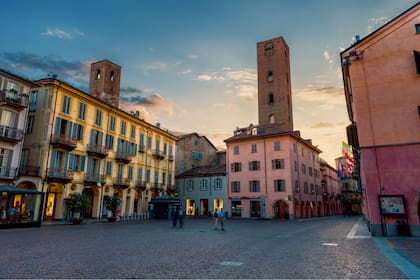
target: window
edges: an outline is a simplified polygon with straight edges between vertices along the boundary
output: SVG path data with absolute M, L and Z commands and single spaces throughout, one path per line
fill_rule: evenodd
M 219 191 L 222 189 L 222 180 L 220 178 L 216 178 L 214 184 L 214 190 Z
M 67 114 L 71 113 L 70 112 L 70 106 L 71 98 L 67 96 L 64 96 L 63 102 L 62 105 L 62 113 Z
M 96 116 L 95 123 L 97 126 L 101 126 L 102 116 L 102 111 L 97 109 L 96 112 Z
M 240 182 L 238 181 L 232 181 L 231 184 L 231 192 L 234 193 L 239 193 L 240 191 Z
M 128 178 L 130 181 L 133 177 L 133 168 L 134 167 L 130 166 L 128 168 Z
M 273 72 L 271 71 L 268 72 L 267 80 L 268 82 L 272 82 L 273 80 Z
M 152 138 L 153 137 L 149 136 L 147 138 L 147 148 L 150 149 L 152 148 Z
M 294 162 L 294 171 L 297 172 L 298 172 L 298 164 L 296 160 Z
M 293 143 L 293 150 L 296 154 L 297 150 L 297 144 L 295 143 Z
M 240 172 L 241 170 L 241 163 L 239 162 L 234 162 L 236 163 L 231 163 L 231 172 Z
M 131 127 L 131 132 L 130 137 L 134 139 L 135 137 L 135 132 L 136 128 L 133 124 Z
M 110 80 L 113 82 L 115 79 L 115 75 L 114 71 L 111 71 L 110 76 Z
M 121 135 L 126 135 L 126 121 L 122 120 L 121 123 L 121 132 L 120 130 Z
M 79 120 L 85 120 L 85 116 L 86 104 L 81 102 L 80 103 L 79 110 L 79 114 L 78 116 Z
M 416 34 L 420 34 L 420 24 L 415 24 L 415 26 Z
M 252 144 L 251 147 L 251 153 L 256 153 L 257 151 L 257 144 Z
M 239 146 L 234 146 L 234 153 L 235 155 L 239 154 Z
M 84 156 L 72 154 L 70 152 L 69 157 L 69 164 L 68 166 L 69 170 L 75 171 L 78 172 L 83 172 L 85 169 L 85 163 L 86 157 Z
M 265 47 L 264 51 L 266 56 L 269 56 L 273 54 L 273 43 L 267 43 L 265 46 Z
M 192 192 L 194 189 L 194 181 L 192 180 L 188 180 L 187 183 L 187 191 Z
M 284 159 L 273 159 L 272 162 L 272 169 L 283 169 L 285 168 Z
M 304 193 L 307 194 L 308 192 L 308 183 L 306 182 L 304 182 Z
M 36 111 L 37 99 L 38 95 L 38 91 L 32 91 L 30 96 L 29 103 L 29 111 L 31 112 Z M 1 79 L 0 81 L 1 83 Z
M 106 141 L 105 145 L 107 149 L 112 150 L 114 145 L 114 136 L 107 134 L 106 137 Z
M 272 114 L 270 114 L 269 117 L 269 122 L 270 124 L 274 124 L 275 122 L 275 116 Z
M 298 181 L 295 181 L 295 191 L 296 193 L 300 192 L 299 183 Z
M 280 141 L 275 141 L 274 144 L 274 151 L 280 151 Z
M 305 174 L 306 174 L 306 168 L 305 164 L 302 164 L 301 168 L 302 166 L 302 173 Z
M 268 98 L 268 102 L 269 104 L 273 104 L 274 102 L 274 97 L 273 93 L 269 93 Z
M 149 169 L 147 170 L 146 171 L 146 182 L 150 182 L 151 171 Z
M 310 184 L 310 188 L 311 194 L 315 194 L 315 188 L 314 184 Z
M 208 181 L 206 179 L 202 179 L 201 181 L 200 179 L 200 191 L 208 191 Z
M 278 180 L 274 180 L 274 192 L 285 192 L 285 180 L 283 179 L 276 179 Z
M 202 160 L 203 158 L 203 154 L 195 151 L 192 151 L 192 158 L 195 160 Z
M 96 75 L 96 80 L 99 80 L 101 77 L 101 73 L 99 69 L 98 68 Z
M 260 161 L 253 161 L 249 162 L 249 171 L 255 171 L 260 170 Z
M 34 121 L 34 116 L 29 116 L 28 119 L 26 131 L 26 134 L 31 134 L 33 129 Z
M 115 131 L 115 126 L 116 120 L 115 116 L 111 116 L 110 121 L 110 129 L 111 131 Z
M 413 51 L 414 55 L 414 58 L 416 66 L 416 73 L 419 74 L 420 74 L 420 51 L 413 50 L 415 51 Z
M 83 135 L 84 127 L 82 125 L 75 123 L 74 123 L 73 127 L 73 131 L 72 136 L 73 138 L 80 141 L 83 140 Z
M 310 168 L 309 166 L 308 171 L 309 176 L 312 176 L 313 174 L 313 170 L 311 166 Z
M 106 164 L 106 176 L 111 176 L 112 174 L 112 163 L 111 161 L 107 161 Z
M 260 182 L 257 180 L 251 180 L 253 181 L 249 181 L 249 192 L 260 192 Z
M 142 181 L 143 175 L 143 169 L 142 168 L 138 168 L 137 179 L 138 181 Z

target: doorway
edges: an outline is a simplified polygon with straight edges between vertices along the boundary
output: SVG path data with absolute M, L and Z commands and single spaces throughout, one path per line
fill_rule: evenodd
M 92 218 L 93 205 L 93 201 L 94 197 L 93 190 L 90 188 L 85 188 L 83 191 L 83 193 L 87 195 L 88 201 L 88 206 L 85 210 L 83 216 L 84 214 L 84 218 Z

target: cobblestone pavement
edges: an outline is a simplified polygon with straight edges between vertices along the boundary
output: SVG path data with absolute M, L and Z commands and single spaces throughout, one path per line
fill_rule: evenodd
M 182 278 L 301 278 L 368 279 L 376 278 L 387 279 L 408 278 L 405 274 L 382 253 L 372 238 L 363 238 L 362 226 L 354 226 L 360 221 L 358 217 L 325 217 L 312 219 L 283 221 L 273 220 L 228 219 L 226 231 L 213 230 L 211 219 L 186 219 L 184 228 L 172 228 L 170 221 L 159 220 L 112 223 L 86 223 L 79 225 L 42 226 L 41 228 L 13 229 L 0 231 L 0 235 L 3 242 L 0 257 L 0 278 Z M 390 242 L 403 251 L 404 244 L 393 238 Z

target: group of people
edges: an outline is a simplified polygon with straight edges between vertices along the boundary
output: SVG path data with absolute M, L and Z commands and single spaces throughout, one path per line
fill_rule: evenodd
M 182 207 L 183 206 L 173 206 L 173 208 L 171 214 L 173 227 L 177 227 L 178 222 L 179 220 L 179 227 L 182 228 L 184 223 L 184 211 Z
M 214 229 L 217 230 L 218 228 L 219 223 L 220 221 L 221 230 L 225 230 L 226 212 L 222 209 L 224 208 L 220 208 L 220 209 L 218 212 L 217 209 L 214 210 L 213 215 L 214 225 Z

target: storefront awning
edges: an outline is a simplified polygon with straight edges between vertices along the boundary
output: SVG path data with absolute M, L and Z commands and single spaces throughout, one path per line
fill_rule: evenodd
M 0 193 L 4 192 L 18 194 L 43 194 L 43 193 L 36 190 L 25 189 L 14 186 L 13 186 L 4 185 L 0 186 Z

